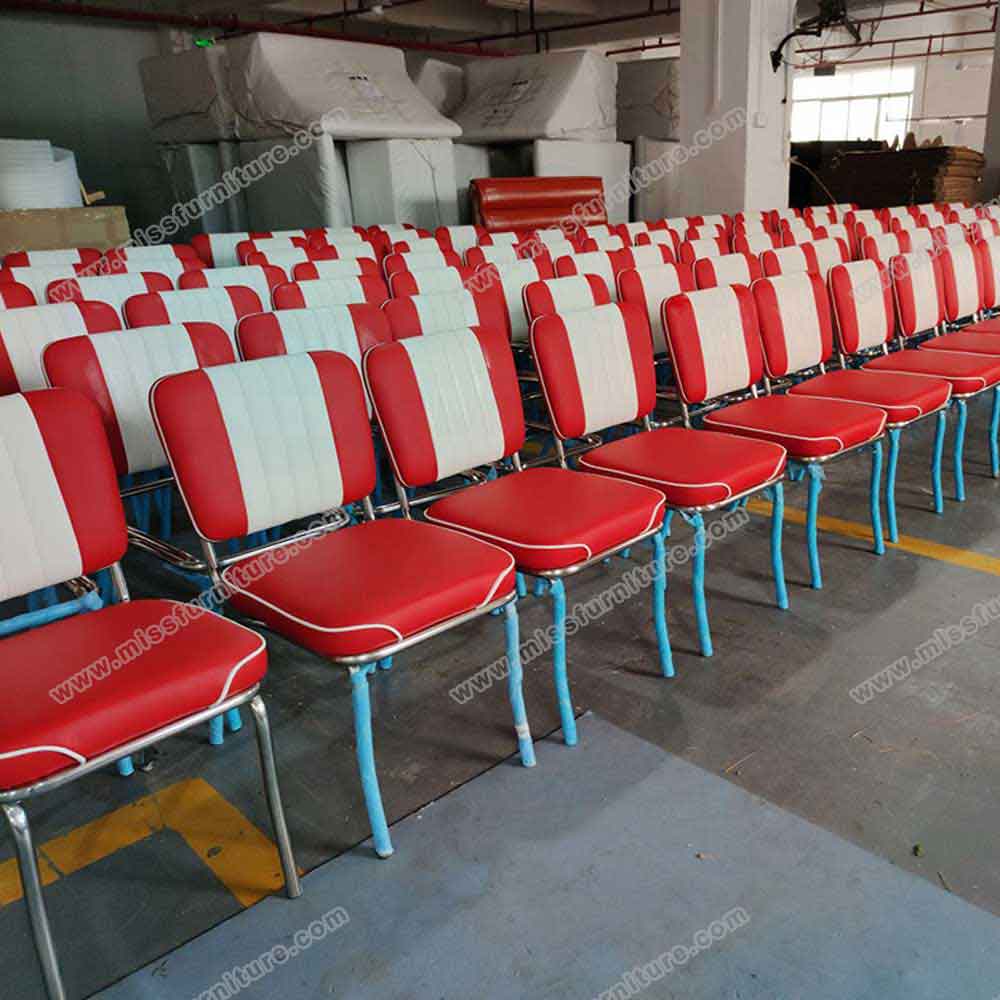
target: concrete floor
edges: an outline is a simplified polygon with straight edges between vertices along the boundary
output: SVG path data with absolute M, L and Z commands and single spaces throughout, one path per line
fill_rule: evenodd
M 687 567 L 672 573 L 669 619 L 678 677 L 668 681 L 658 675 L 648 596 L 640 595 L 570 639 L 569 662 L 574 703 L 629 731 L 1000 916 L 1000 799 L 997 795 L 1000 712 L 995 666 L 1000 627 L 988 628 L 866 705 L 855 703 L 848 690 L 1000 592 L 1000 561 L 977 569 L 897 550 L 875 558 L 862 540 L 838 534 L 821 536 L 825 589 L 809 590 L 803 528 L 787 523 L 784 549 L 792 609 L 782 612 L 773 607 L 765 517 L 757 516 L 709 552 L 708 595 L 716 653 L 710 660 L 697 656 Z M 239 911 L 242 906 L 174 833 L 164 831 L 57 880 L 46 892 L 71 996 L 87 996 Z M 403 655 L 372 683 L 376 747 L 387 814 L 393 822 L 473 778 L 514 751 L 504 685 L 459 705 L 448 691 L 502 654 L 502 626 L 486 618 Z M 271 670 L 267 685 L 286 805 L 300 866 L 308 870 L 368 837 L 368 828 L 355 771 L 349 693 L 344 674 L 270 636 Z M 199 731 L 164 744 L 151 771 L 126 780 L 103 774 L 35 803 L 30 811 L 40 844 L 187 777 L 203 777 L 261 830 L 269 831 L 249 732 L 213 750 Z M 968 502 L 947 501 L 944 518 L 929 512 L 929 426 L 906 434 L 899 478 L 900 529 L 909 536 L 1000 558 L 999 483 L 987 478 L 985 431 L 989 408 L 984 400 L 971 405 L 966 460 Z M 0 934 L 11 997 L 42 997 L 21 903 L 0 906 Z M 821 514 L 867 524 L 867 457 L 856 456 L 829 466 Z M 558 727 L 547 654 L 525 667 L 525 695 L 536 740 Z M 126 564 L 136 595 L 185 592 L 176 580 L 134 556 Z M 569 604 L 594 596 L 617 580 L 629 564 L 616 560 L 571 580 Z M 549 602 L 530 598 L 521 603 L 522 635 L 548 625 Z M 788 507 L 804 507 L 804 487 L 786 490 Z M 677 525 L 673 541 L 688 541 L 688 528 Z M 3 840 L 0 864 L 13 853 Z

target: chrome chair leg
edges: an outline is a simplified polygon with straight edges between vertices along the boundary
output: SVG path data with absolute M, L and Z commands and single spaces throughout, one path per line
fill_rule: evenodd
M 302 891 L 280 793 L 269 722 L 265 704 L 259 693 L 251 701 L 249 706 L 254 719 L 261 765 L 266 795 L 281 862 L 287 897 L 298 898 Z
M 14 839 L 22 885 L 31 925 L 33 938 L 50 1000 L 66 1000 L 66 994 L 61 978 L 54 944 L 44 902 L 36 857 L 27 816 L 22 806 L 17 803 L 3 805 L 3 810 Z

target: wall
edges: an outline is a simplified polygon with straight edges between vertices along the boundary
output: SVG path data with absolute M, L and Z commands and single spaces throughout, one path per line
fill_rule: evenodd
M 154 27 L 136 27 L 89 20 L 54 19 L 0 13 L 0 64 L 3 68 L 4 94 L 0 104 L 0 137 L 48 139 L 75 152 L 81 178 L 88 190 L 105 190 L 108 204 L 124 204 L 132 229 L 153 223 L 170 210 L 173 202 L 168 177 L 149 132 L 137 64 L 144 57 L 159 54 L 160 32 Z

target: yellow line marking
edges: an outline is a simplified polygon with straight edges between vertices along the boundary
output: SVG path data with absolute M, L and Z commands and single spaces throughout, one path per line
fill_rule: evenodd
M 887 547 L 901 550 L 916 555 L 973 570 L 1000 576 L 1000 558 L 995 557 L 913 536 L 901 534 L 897 543 L 886 542 Z M 871 542 L 873 536 L 869 525 L 833 517 L 821 515 L 817 518 L 818 530 Z M 785 522 L 804 525 L 806 521 L 806 510 L 785 505 Z M 748 508 L 752 513 L 770 515 L 771 503 L 752 499 L 748 504 Z
M 197 778 L 181 781 L 96 819 L 38 847 L 40 871 L 43 885 L 50 884 L 164 830 L 177 832 L 242 905 L 248 907 L 282 887 L 280 863 L 275 845 L 205 780 Z M 20 899 L 22 892 L 16 858 L 0 863 L 0 908 Z

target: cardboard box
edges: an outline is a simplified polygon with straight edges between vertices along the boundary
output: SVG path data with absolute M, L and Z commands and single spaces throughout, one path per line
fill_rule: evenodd
M 123 206 L 93 206 L 79 208 L 35 209 L 0 212 L 0 256 L 16 251 L 90 247 L 103 250 L 125 244 L 131 235 Z

